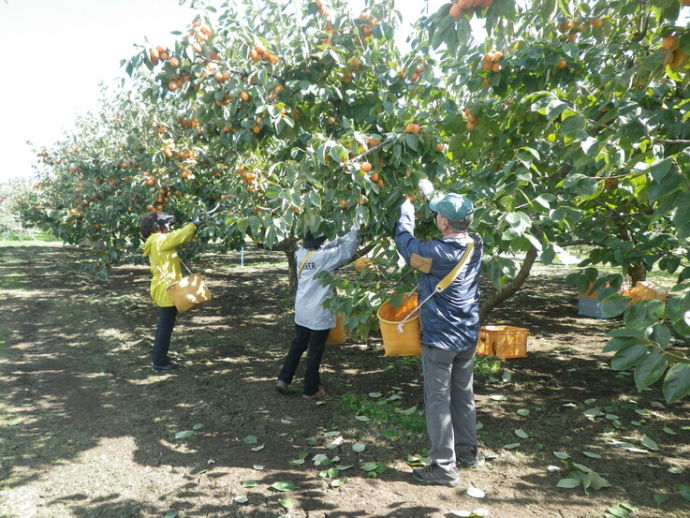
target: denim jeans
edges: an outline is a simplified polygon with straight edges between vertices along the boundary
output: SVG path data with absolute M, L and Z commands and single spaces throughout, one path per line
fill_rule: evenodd
M 308 349 L 307 363 L 305 371 L 304 386 L 304 395 L 313 395 L 318 391 L 321 384 L 319 371 L 321 361 L 325 347 L 325 343 L 330 330 L 314 330 L 295 324 L 295 337 L 292 342 L 291 346 L 280 372 L 278 378 L 286 383 L 290 384 L 292 380 L 302 355 Z
M 169 364 L 168 353 L 172 331 L 174 327 L 177 314 L 177 308 L 172 306 L 170 307 L 159 307 L 159 316 L 153 351 L 152 362 L 154 366 L 161 367 Z

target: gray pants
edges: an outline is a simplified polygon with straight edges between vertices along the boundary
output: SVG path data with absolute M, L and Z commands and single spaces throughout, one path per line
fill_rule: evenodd
M 424 378 L 424 396 L 427 430 L 431 444 L 429 455 L 432 460 L 445 470 L 455 467 L 456 455 L 463 458 L 474 455 L 476 447 L 476 415 L 473 388 L 473 366 L 474 348 L 461 352 L 448 351 L 423 345 L 422 355 Z

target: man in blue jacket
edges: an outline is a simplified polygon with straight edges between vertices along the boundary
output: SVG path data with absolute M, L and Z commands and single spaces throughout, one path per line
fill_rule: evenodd
M 467 197 L 451 193 L 433 198 L 429 204 L 442 237 L 432 241 L 420 241 L 414 238 L 415 216 L 414 207 L 408 198 L 402 205 L 395 238 L 397 250 L 409 264 L 421 272 L 419 283 L 419 300 L 424 301 L 434 290 L 439 281 L 450 272 L 460 260 L 470 241 L 474 241 L 474 249 L 467 264 L 446 290 L 435 294 L 420 308 L 426 423 L 431 445 L 429 453 L 432 463 L 426 468 L 413 470 L 413 479 L 421 484 L 455 486 L 460 481 L 456 463 L 466 468 L 478 465 L 476 438 L 476 419 L 473 388 L 473 360 L 479 332 L 479 277 L 482 255 L 482 242 L 479 235 L 467 233 L 473 217 L 473 204 Z

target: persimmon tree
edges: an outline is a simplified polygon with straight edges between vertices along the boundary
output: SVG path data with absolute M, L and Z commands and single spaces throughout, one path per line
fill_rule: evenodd
M 296 241 L 308 228 L 334 237 L 358 223 L 370 248 L 371 262 L 353 278 L 330 279 L 342 295 L 329 303 L 348 316 L 346 324 L 354 333 L 366 334 L 374 323 L 374 309 L 392 289 L 412 289 L 415 274 L 395 266 L 398 260 L 390 240 L 402 195 L 414 195 L 419 177 L 429 177 L 439 189 L 466 192 L 476 201 L 475 225 L 485 242 L 486 256 L 483 271 L 496 290 L 483 298 L 482 317 L 521 288 L 536 260 L 551 264 L 567 245 L 587 245 L 586 271 L 569 279 L 581 288 L 595 280 L 604 307 L 612 317 L 625 312 L 623 329 L 616 330 L 606 349 L 614 352 L 613 367 L 635 369 L 638 388 L 647 387 L 666 373 L 663 391 L 670 402 L 690 392 L 687 341 L 690 334 L 690 297 L 686 294 L 690 275 L 687 100 L 690 36 L 679 15 L 682 2 L 671 0 L 588 2 L 563 1 L 461 0 L 420 19 L 407 56 L 394 45 L 398 20 L 392 0 L 369 3 L 364 13 L 352 16 L 345 1 L 288 3 L 266 0 L 259 7 L 248 1 L 239 8 L 205 8 L 170 49 L 148 44 L 124 64 L 133 86 L 44 157 L 52 167 L 43 177 L 48 208 L 40 211 L 67 241 L 98 240 L 105 262 L 123 260 L 139 246 L 135 224 L 144 210 L 163 209 L 187 219 L 220 202 L 221 208 L 202 228 L 199 250 L 210 243 L 222 249 L 236 247 L 246 238 L 286 252 L 294 287 Z M 677 277 L 676 296 L 667 302 L 642 302 L 630 307 L 617 291 L 626 276 L 635 282 L 657 268 Z M 419 202 L 421 237 L 436 236 L 427 208 Z M 483 22 L 487 38 L 474 39 L 469 20 Z M 622 275 L 600 276 L 594 266 L 620 267 Z
M 634 282 L 645 278 L 647 272 L 655 268 L 676 276 L 675 296 L 667 302 L 643 302 L 628 307 L 629 300 L 618 294 L 624 275 L 610 275 L 597 281 L 600 298 L 609 317 L 624 313 L 625 328 L 614 331 L 606 350 L 616 352 L 611 363 L 615 369 L 635 368 L 636 385 L 642 390 L 666 374 L 663 393 L 670 402 L 690 392 L 690 369 L 687 348 L 690 331 L 690 298 L 687 280 L 690 276 L 690 204 L 688 105 L 688 64 L 685 56 L 690 50 L 690 33 L 679 15 L 682 3 L 674 0 L 627 2 L 529 2 L 524 5 L 496 0 L 486 12 L 487 38 L 480 42 L 472 40 L 468 17 L 485 8 L 477 2 L 462 2 L 462 12 L 449 3 L 421 22 L 429 31 L 428 45 L 441 51 L 441 70 L 469 111 L 446 122 L 453 137 L 449 148 L 465 174 L 448 180 L 474 193 L 481 208 L 477 217 L 490 257 L 486 270 L 498 289 L 494 297 L 501 299 L 517 290 L 537 257 L 547 264 L 568 244 L 587 245 L 589 252 L 582 266 L 607 265 L 618 267 Z M 599 276 L 597 270 L 589 269 L 569 279 L 583 291 Z M 521 263 L 510 258 L 510 254 L 525 256 Z

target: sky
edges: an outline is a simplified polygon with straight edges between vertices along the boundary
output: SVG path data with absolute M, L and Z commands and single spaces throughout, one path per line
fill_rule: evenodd
M 0 90 L 0 182 L 17 177 L 31 177 L 35 154 L 27 143 L 31 142 L 36 148 L 49 147 L 73 127 L 76 116 L 97 108 L 101 84 L 112 84 L 125 74 L 119 62 L 137 52 L 134 44 L 144 44 L 146 38 L 155 45 L 172 46 L 175 38 L 170 32 L 185 29 L 195 16 L 188 1 L 181 5 L 179 0 L 0 0 L 0 61 L 3 70 Z M 416 20 L 424 5 L 424 1 L 396 0 L 396 8 L 402 13 L 404 28 Z M 352 11 L 359 13 L 365 0 L 350 0 Z M 432 12 L 448 0 L 429 0 L 429 8 Z

